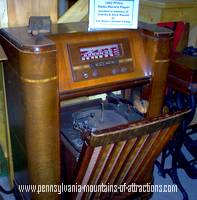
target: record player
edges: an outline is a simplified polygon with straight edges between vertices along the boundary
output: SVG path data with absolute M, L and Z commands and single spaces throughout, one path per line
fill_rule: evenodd
M 101 99 L 92 100 L 86 101 L 82 103 L 78 103 L 73 106 L 66 106 L 62 108 L 61 117 L 61 131 L 62 135 L 66 138 L 76 151 L 81 152 L 82 147 L 86 137 L 92 133 L 97 133 L 100 131 L 106 131 L 111 128 L 114 127 L 127 124 L 130 122 L 141 120 L 144 118 L 143 114 L 138 112 L 132 105 L 123 102 L 119 102 L 119 97 L 112 94 L 108 94 L 107 99 L 109 100 L 104 101 Z
M 50 33 L 31 35 L 26 27 L 6 28 L 0 30 L 0 41 L 7 55 L 8 59 L 4 66 L 8 104 L 9 120 L 12 140 L 14 164 L 14 184 L 48 184 L 59 185 L 61 179 L 70 184 L 78 162 L 81 158 L 84 144 L 93 143 L 101 144 L 99 139 L 100 135 L 104 144 L 104 133 L 112 129 L 121 131 L 121 129 L 131 122 L 138 121 L 145 117 L 156 116 L 161 112 L 169 59 L 169 48 L 173 33 L 169 30 L 152 25 L 140 24 L 138 30 L 111 30 L 88 32 L 88 25 L 84 23 L 72 23 L 68 24 L 53 24 Z M 145 99 L 150 102 L 146 113 L 140 113 L 132 102 L 134 91 L 137 91 L 140 101 Z M 52 193 L 38 195 L 34 192 L 31 196 L 35 199 L 58 199 L 59 195 Z M 60 179 L 61 165 L 64 173 Z M 25 199 L 29 198 L 27 194 L 22 194 Z M 60 160 L 60 143 L 62 147 Z

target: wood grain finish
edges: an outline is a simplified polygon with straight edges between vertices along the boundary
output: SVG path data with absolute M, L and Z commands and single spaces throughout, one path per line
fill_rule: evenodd
M 25 26 L 28 25 L 29 17 L 32 16 L 50 16 L 54 24 L 57 20 L 57 1 L 55 0 L 47 0 L 43 1 L 37 0 L 7 0 L 8 16 L 8 23 L 9 27 L 21 26 Z
M 73 34 L 66 34 L 61 37 L 54 35 L 48 37 L 55 42 L 57 47 L 57 51 L 59 75 L 59 81 L 61 98 L 65 99 L 87 95 L 108 91 L 115 89 L 121 89 L 139 85 L 143 83 L 148 83 L 152 76 L 152 88 L 150 92 L 150 98 L 151 104 L 148 116 L 155 116 L 160 113 L 163 101 L 164 90 L 166 85 L 166 80 L 169 62 L 170 44 L 172 37 L 172 32 L 165 29 L 161 29 L 156 26 L 152 26 L 141 23 L 139 30 L 130 30 L 94 32 L 79 32 L 77 29 L 77 32 Z M 69 53 L 67 45 L 72 45 L 80 43 L 94 44 L 97 45 L 102 41 L 123 39 L 124 38 L 128 39 L 133 60 L 134 72 L 114 76 L 110 76 L 77 82 L 73 82 L 71 66 L 69 57 Z M 95 42 L 95 37 L 97 42 Z
M 150 67 L 148 72 L 152 74 L 151 90 L 150 88 L 149 93 L 149 106 L 147 116 L 150 117 L 157 116 L 161 111 L 163 104 L 163 98 L 165 94 L 165 90 L 167 83 L 167 77 L 168 69 L 170 61 L 170 48 L 172 43 L 172 37 L 168 37 L 166 38 L 164 37 L 161 39 L 153 37 L 147 37 L 149 36 L 143 38 L 145 39 L 143 40 L 144 44 L 145 53 L 147 56 L 147 61 L 146 65 Z
M 55 46 L 52 50 L 48 50 L 36 53 L 28 51 L 23 51 L 18 48 L 1 36 L 1 43 L 7 55 L 8 59 L 4 66 L 6 83 L 6 91 L 8 99 L 8 107 L 10 127 L 12 140 L 12 144 L 15 148 L 13 152 L 14 161 L 15 179 L 18 184 L 29 184 L 24 182 L 27 178 L 23 177 L 20 175 L 20 170 L 27 170 L 29 179 L 31 184 L 60 184 L 60 147 L 59 124 L 59 109 L 58 84 L 55 51 Z M 36 193 L 32 193 L 32 199 L 38 199 L 36 200 L 47 199 L 59 199 L 58 195 L 54 193 L 43 193 L 39 195 Z M 24 166 L 17 168 L 19 162 L 24 162 Z M 18 155 L 17 151 L 20 152 Z
M 148 23 L 169 22 L 172 21 L 184 21 L 196 24 L 196 19 L 194 14 L 192 13 L 195 13 L 197 8 L 197 4 L 195 0 L 189 0 L 185 1 L 181 0 L 141 0 L 140 2 L 139 15 L 139 20 Z M 84 19 L 88 21 L 88 1 L 86 0 L 78 0 L 70 9 L 66 11 L 62 17 L 61 16 L 57 23 L 61 23 L 76 22 L 84 20 Z
M 149 83 L 151 85 L 149 97 L 150 102 L 149 116 L 156 116 L 161 110 L 163 99 L 163 92 L 165 87 L 168 62 L 169 45 L 172 35 L 171 31 L 153 26 L 142 24 L 138 30 L 123 30 L 88 32 L 86 23 L 71 23 L 65 24 L 53 25 L 50 34 L 45 35 L 33 36 L 27 33 L 27 27 L 12 28 L 0 30 L 0 41 L 8 57 L 8 61 L 5 64 L 5 70 L 6 84 L 8 99 L 8 108 L 12 139 L 13 144 L 20 149 L 20 155 L 23 159 L 24 165 L 28 165 L 28 172 L 31 184 L 52 184 L 56 185 L 60 183 L 60 152 L 59 115 L 60 111 L 59 104 L 59 100 L 101 93 L 114 90 L 130 88 L 133 86 L 138 86 Z M 91 43 L 97 45 L 104 41 L 120 40 L 126 39 L 130 48 L 133 65 L 133 72 L 75 82 L 73 81 L 68 46 L 74 44 Z M 147 139 L 145 135 L 142 139 L 130 138 L 128 143 L 115 141 L 116 145 L 111 144 L 103 150 L 101 146 L 97 148 L 88 146 L 83 149 L 85 157 L 80 159 L 79 173 L 76 179 L 79 184 L 82 181 L 89 182 L 88 174 L 84 170 L 89 164 L 92 154 L 96 156 L 91 161 L 91 166 L 94 166 L 98 159 L 107 163 L 110 159 L 114 165 L 118 161 L 125 167 L 127 158 L 130 153 L 123 157 L 116 157 L 118 152 L 127 152 L 130 146 L 132 152 L 136 152 Z M 55 193 L 44 193 L 40 195 L 33 194 L 33 199 L 59 199 Z M 109 174 L 101 173 L 97 171 L 97 175 L 106 181 L 112 176 Z M 19 183 L 24 180 L 23 178 L 15 177 Z M 120 139 L 125 133 L 120 131 L 120 137 L 114 137 Z M 93 182 L 98 179 L 95 175 L 90 181 Z M 14 161 L 17 164 L 17 150 Z M 119 175 L 119 169 L 113 173 Z M 151 180 L 150 174 L 146 180 Z M 127 130 L 124 126 L 120 130 Z M 90 144 L 96 144 L 96 141 Z M 83 180 L 84 176 L 88 178 Z
M 170 87 L 182 92 L 182 93 L 187 94 L 196 94 L 197 92 L 197 58 L 179 53 L 174 53 L 172 56 L 170 64 L 169 72 L 168 77 L 168 84 Z
M 100 78 L 99 77 L 95 79 L 76 82 L 73 81 L 71 68 L 68 49 L 67 44 L 71 45 L 79 42 L 88 44 L 94 42 L 94 46 L 99 45 L 99 41 L 105 41 L 114 40 L 115 43 L 117 39 L 128 38 L 131 51 L 136 55 L 135 49 L 136 45 L 141 45 L 141 49 L 143 49 L 142 42 L 132 42 L 136 39 L 133 38 L 140 38 L 139 32 L 135 31 L 129 32 L 131 31 L 112 31 L 95 32 L 81 33 L 77 33 L 70 35 L 62 35 L 62 38 L 55 36 L 49 36 L 55 42 L 57 46 L 58 66 L 59 72 L 60 88 L 60 92 L 66 94 L 68 90 L 68 92 L 77 93 L 81 90 L 86 90 L 93 87 L 97 86 L 108 85 L 115 83 L 125 82 L 125 80 L 134 80 L 144 78 L 145 74 L 146 67 L 144 63 L 140 63 L 139 68 L 136 63 L 137 58 L 133 55 L 133 61 L 135 68 L 134 72 L 130 73 L 122 74 L 114 76 L 113 75 Z M 64 57 L 64 59 L 60 59 L 60 57 Z M 141 54 L 143 58 L 143 51 Z
M 57 23 L 64 23 L 75 22 L 84 21 L 82 20 L 88 18 L 88 9 L 89 1 L 87 0 L 79 0 L 73 5 L 58 19 Z
M 91 146 L 97 146 L 106 145 L 112 143 L 116 143 L 117 141 L 124 140 L 127 138 L 140 136 L 145 133 L 147 134 L 151 134 L 153 132 L 157 132 L 161 127 L 164 129 L 168 127 L 172 124 L 179 123 L 180 118 L 177 118 L 175 114 L 175 116 L 170 116 L 166 115 L 166 118 L 162 117 L 161 120 L 158 116 L 158 121 L 156 126 L 154 119 L 149 118 L 145 120 L 138 123 L 133 124 L 133 123 L 116 127 L 114 127 L 110 129 L 106 129 L 92 133 L 86 133 L 87 137 L 87 141 L 86 142 Z M 146 121 L 150 122 L 147 126 Z M 132 135 L 130 134 L 132 131 Z M 152 120 L 152 124 L 151 121 L 151 119 Z
M 106 130 L 104 134 L 107 142 L 101 145 L 103 141 L 89 145 L 86 144 L 91 142 L 91 137 L 96 137 L 92 135 L 86 139 L 87 143 L 84 143 L 83 151 L 82 151 L 76 172 L 73 175 L 73 183 L 84 185 L 99 185 L 103 184 L 120 185 L 126 183 L 127 185 L 132 183 L 141 184 L 152 183 L 152 170 L 147 170 L 152 168 L 155 160 L 163 148 L 167 143 L 174 133 L 181 121 L 190 111 L 185 111 L 158 117 L 151 120 L 146 119 L 136 123 L 131 123 L 131 128 L 128 135 L 124 138 L 120 138 L 119 131 L 114 131 Z M 84 199 L 82 200 L 91 199 L 122 199 L 131 198 L 136 194 L 124 192 L 116 192 L 104 193 L 100 192 L 95 193 L 91 192 L 90 193 L 82 192 L 70 195 L 72 196 L 68 199 Z M 109 136 L 114 134 L 117 135 L 113 138 L 120 139 L 113 141 Z M 122 131 L 124 132 L 127 130 L 122 127 Z
M 139 17 L 140 21 L 143 21 L 149 23 L 153 23 L 177 21 L 183 21 L 191 23 L 196 24 L 197 20 L 194 14 L 197 10 L 197 2 L 194 0 L 189 0 L 185 1 L 181 0 L 156 0 L 158 1 L 152 0 L 141 0 L 140 2 Z

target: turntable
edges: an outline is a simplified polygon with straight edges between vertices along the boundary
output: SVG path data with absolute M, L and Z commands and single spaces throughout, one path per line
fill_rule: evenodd
M 128 124 L 130 122 L 141 120 L 144 118 L 143 114 L 138 112 L 131 104 L 119 101 L 120 97 L 110 93 L 107 97 L 108 100 L 104 101 L 101 99 L 92 100 L 81 103 L 76 104 L 69 106 L 62 107 L 61 118 L 61 132 L 62 134 L 74 148 L 76 151 L 81 152 L 82 147 L 84 142 L 88 136 L 92 133 L 97 134 L 101 131 L 106 131 L 110 128 Z

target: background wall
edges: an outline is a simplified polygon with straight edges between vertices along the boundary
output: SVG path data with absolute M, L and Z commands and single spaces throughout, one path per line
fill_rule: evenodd
M 0 0 L 0 27 L 7 27 L 8 26 L 8 22 L 7 7 L 7 0 Z
M 29 17 L 32 16 L 41 16 L 39 15 L 46 16 L 50 16 L 53 23 L 57 22 L 58 4 L 58 0 L 1 0 L 0 3 L 0 27 L 4 27 L 9 26 L 11 27 L 16 26 L 23 26 L 28 24 Z

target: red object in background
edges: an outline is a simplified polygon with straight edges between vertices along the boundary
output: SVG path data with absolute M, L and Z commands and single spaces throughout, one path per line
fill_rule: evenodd
M 179 42 L 182 38 L 183 35 L 186 30 L 186 24 L 183 22 L 170 22 L 166 23 L 158 23 L 158 26 L 163 27 L 164 27 L 168 28 L 174 31 L 173 49 L 173 51 L 176 51 L 177 47 L 177 46 Z

